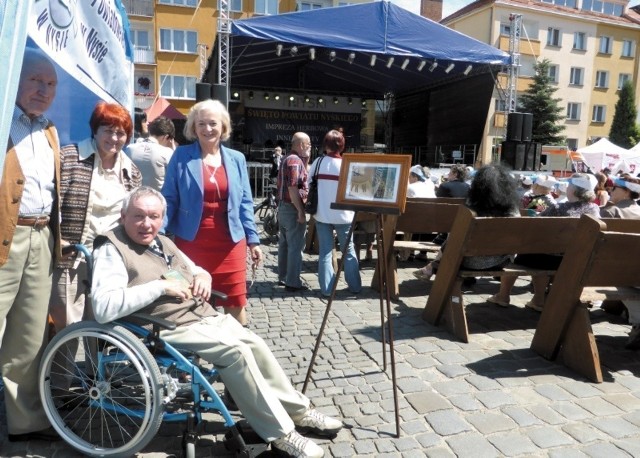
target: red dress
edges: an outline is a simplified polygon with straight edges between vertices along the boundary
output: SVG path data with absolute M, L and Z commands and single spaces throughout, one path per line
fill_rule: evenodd
M 242 307 L 247 304 L 246 271 L 246 259 L 247 251 L 246 238 L 236 243 L 231 239 L 228 223 L 227 211 L 228 183 L 224 167 L 209 167 L 203 163 L 204 205 L 202 219 L 194 241 L 187 241 L 176 236 L 175 243 L 194 263 L 208 271 L 212 277 L 212 288 L 228 295 L 227 301 L 217 300 L 215 304 L 227 307 Z

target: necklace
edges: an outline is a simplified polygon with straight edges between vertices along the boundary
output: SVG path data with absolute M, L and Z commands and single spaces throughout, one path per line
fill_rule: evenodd
M 204 163 L 205 169 L 209 175 L 209 182 L 215 185 L 218 197 L 218 199 L 221 199 L 221 195 L 219 185 L 215 176 L 218 170 L 221 166 L 223 164 L 219 164 L 215 166 L 209 166 L 208 164 Z M 213 172 L 210 171 L 210 167 L 213 167 Z

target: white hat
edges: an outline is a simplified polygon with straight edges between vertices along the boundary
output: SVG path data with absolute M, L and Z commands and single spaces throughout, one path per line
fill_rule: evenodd
M 558 192 L 565 193 L 566 193 L 569 183 L 570 182 L 564 181 L 559 181 L 557 184 L 557 188 Z
M 522 184 L 528 186 L 530 186 L 534 183 L 533 182 L 530 176 L 525 176 L 522 180 Z
M 587 174 L 577 177 L 573 177 L 569 179 L 570 184 L 588 191 L 594 191 L 595 187 L 598 182 L 597 178 L 593 175 L 589 174 Z
M 410 172 L 411 173 L 415 175 L 419 180 L 423 182 L 426 181 L 426 176 L 422 167 L 423 166 L 417 165 L 415 165 L 411 167 Z
M 615 186 L 623 187 L 628 189 L 633 192 L 640 193 L 640 184 L 637 184 L 618 177 L 619 178 L 614 178 L 613 182 Z
M 544 175 L 539 175 L 536 179 L 535 184 L 536 184 L 540 186 L 548 188 L 554 188 L 558 181 L 552 176 Z

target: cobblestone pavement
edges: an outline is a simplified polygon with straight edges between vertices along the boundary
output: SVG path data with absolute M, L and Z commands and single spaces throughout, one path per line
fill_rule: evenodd
M 466 295 L 471 343 L 460 343 L 444 330 L 426 324 L 420 317 L 430 285 L 414 279 L 411 273 L 420 263 L 406 262 L 399 265 L 401 299 L 392 303 L 401 437 L 397 438 L 390 367 L 383 373 L 379 294 L 367 287 L 357 296 L 350 295 L 341 281 L 330 314 L 307 394 L 321 411 L 342 418 L 347 426 L 333 440 L 316 439 L 330 457 L 405 457 L 623 457 L 640 456 L 640 354 L 623 349 L 629 326 L 620 318 L 594 309 L 591 314 L 606 380 L 601 384 L 593 384 L 562 366 L 543 359 L 529 349 L 538 314 L 523 307 L 531 297 L 528 280 L 518 280 L 512 297 L 513 307 L 503 308 L 487 303 L 486 298 L 497 291 L 498 282 L 482 278 Z M 301 294 L 286 292 L 276 284 L 277 245 L 265 245 L 266 262 L 250 292 L 251 327 L 265 338 L 296 386 L 301 388 L 327 303 L 318 292 L 316 255 L 305 255 L 303 278 L 312 290 Z M 70 457 L 79 455 L 62 442 L 7 443 L 5 419 L 0 420 L 0 456 Z M 148 458 L 181 457 L 181 430 L 173 425 L 163 426 L 157 438 L 138 456 Z M 229 456 L 221 443 L 223 434 L 215 416 L 197 445 L 197 457 Z M 369 285 L 373 271 L 373 262 L 362 262 L 363 284 Z

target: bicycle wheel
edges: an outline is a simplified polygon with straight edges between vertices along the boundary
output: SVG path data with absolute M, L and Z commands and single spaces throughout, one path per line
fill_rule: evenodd
M 65 441 L 82 453 L 91 456 L 116 457 L 133 455 L 147 445 L 156 434 L 162 421 L 163 411 L 162 397 L 163 389 L 162 376 L 153 357 L 137 336 L 117 324 L 101 324 L 94 322 L 80 322 L 66 328 L 54 337 L 45 350 L 39 367 L 39 389 L 45 411 L 52 425 Z

